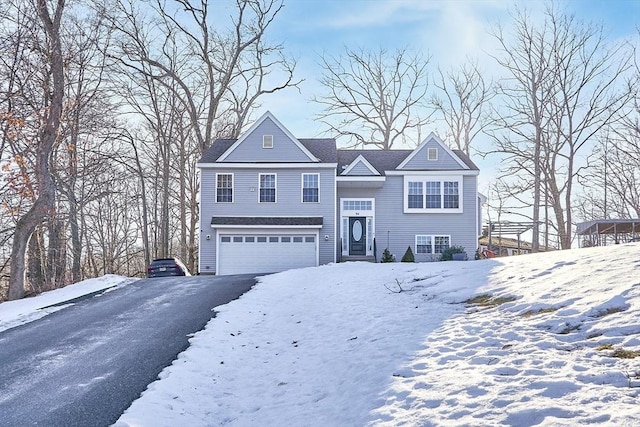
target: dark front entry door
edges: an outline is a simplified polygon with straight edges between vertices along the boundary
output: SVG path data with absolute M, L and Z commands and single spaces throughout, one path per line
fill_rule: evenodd
M 359 217 L 349 217 L 349 229 L 350 233 L 349 252 L 350 255 L 366 255 L 366 222 L 365 218 Z

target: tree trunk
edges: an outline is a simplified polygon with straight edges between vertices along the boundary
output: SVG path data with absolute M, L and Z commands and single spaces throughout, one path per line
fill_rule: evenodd
M 8 296 L 9 300 L 21 299 L 24 295 L 25 254 L 28 242 L 37 226 L 51 216 L 55 207 L 55 192 L 54 183 L 49 168 L 49 162 L 54 143 L 59 130 L 63 104 L 64 90 L 63 57 L 61 47 L 59 30 L 64 6 L 64 0 L 58 0 L 53 20 L 49 13 L 46 0 L 37 0 L 37 7 L 39 16 L 47 35 L 49 59 L 49 70 L 52 81 L 49 107 L 38 136 L 38 146 L 36 150 L 36 180 L 38 187 L 38 197 L 34 204 L 24 216 L 19 219 L 16 225 L 12 248 L 11 271 Z

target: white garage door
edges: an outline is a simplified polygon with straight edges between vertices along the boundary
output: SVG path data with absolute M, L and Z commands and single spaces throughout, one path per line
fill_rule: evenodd
M 295 268 L 314 266 L 318 265 L 317 246 L 318 234 L 292 234 L 284 232 L 280 234 L 229 234 L 221 233 L 217 236 L 219 240 L 218 253 L 218 263 L 217 274 L 221 275 L 251 273 L 269 273 L 282 271 Z

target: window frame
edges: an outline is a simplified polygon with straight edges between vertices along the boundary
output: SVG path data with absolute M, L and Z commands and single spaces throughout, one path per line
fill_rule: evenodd
M 233 173 L 215 173 L 215 188 L 216 190 L 215 195 L 215 199 L 216 203 L 234 203 L 234 190 L 235 178 Z M 231 188 L 230 186 L 231 193 L 231 201 L 221 201 L 220 199 L 219 190 L 228 189 L 225 187 L 219 187 L 219 176 L 231 176 Z
M 419 175 L 404 175 L 404 184 L 403 199 L 404 213 L 463 213 L 463 176 L 457 175 L 444 176 L 442 175 Z M 417 208 L 409 206 L 409 197 L 414 195 L 410 194 L 410 183 L 422 183 L 422 207 Z M 450 190 L 450 183 L 455 183 L 457 187 L 457 194 L 449 194 L 445 195 L 445 184 L 447 184 L 447 189 Z M 433 183 L 438 183 L 437 188 L 438 194 L 429 194 L 434 192 L 436 187 Z M 434 197 L 437 197 L 438 201 L 438 207 L 428 207 L 436 205 Z M 457 198 L 457 206 L 454 200 Z M 412 184 L 411 186 L 416 187 Z
M 277 203 L 277 173 L 258 173 L 258 203 Z M 269 187 L 262 188 L 262 176 L 274 176 L 273 184 L 273 188 Z M 273 189 L 273 201 L 267 200 L 263 201 L 262 192 L 263 188 L 265 190 L 269 190 Z
M 320 203 L 320 173 L 301 173 L 301 203 Z M 314 201 L 305 201 L 305 189 L 315 189 L 311 187 L 305 187 L 305 176 L 316 176 L 316 182 L 317 186 L 315 187 L 316 193 L 315 198 L 317 199 Z
M 442 254 L 443 250 L 445 250 L 451 247 L 451 235 L 439 234 L 418 234 L 414 236 L 414 248 L 416 255 L 421 254 L 430 256 L 431 255 Z M 436 244 L 437 239 L 446 239 L 448 243 L 447 243 L 445 248 L 440 248 L 438 252 L 435 247 L 439 246 L 442 247 L 442 244 Z M 428 248 L 426 252 L 420 251 L 419 246 Z M 424 238 L 424 243 L 419 243 L 419 238 Z

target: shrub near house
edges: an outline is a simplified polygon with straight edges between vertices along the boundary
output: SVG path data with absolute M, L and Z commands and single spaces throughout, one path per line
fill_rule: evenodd
M 415 150 L 337 150 L 335 139 L 304 139 L 295 137 L 268 111 L 238 139 L 219 139 L 205 152 L 198 165 L 201 170 L 201 210 L 200 273 L 232 274 L 241 273 L 266 273 L 345 260 L 381 260 L 383 244 L 387 244 L 390 253 L 403 253 L 410 246 L 416 261 L 438 260 L 443 252 L 455 245 L 476 249 L 479 232 L 480 205 L 477 190 L 478 169 L 464 153 L 449 149 L 433 132 Z

